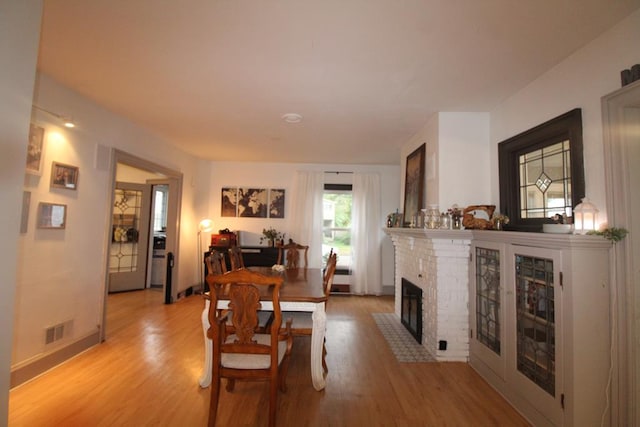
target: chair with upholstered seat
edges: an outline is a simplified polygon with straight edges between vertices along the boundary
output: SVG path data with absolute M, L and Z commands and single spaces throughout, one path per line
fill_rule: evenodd
M 242 250 L 240 246 L 233 246 L 228 249 L 229 256 L 230 260 L 231 269 L 236 270 L 241 268 L 245 268 L 244 259 L 243 260 Z
M 261 380 L 269 382 L 269 426 L 275 426 L 278 390 L 286 391 L 285 377 L 292 346 L 291 321 L 287 320 L 285 328 L 281 328 L 282 324 L 282 314 L 280 309 L 279 294 L 283 280 L 282 276 L 266 276 L 243 268 L 220 275 L 207 275 L 207 281 L 211 290 L 210 296 L 211 300 L 208 314 L 210 325 L 207 335 L 212 341 L 212 377 L 208 426 L 215 426 L 222 377 L 227 379 L 226 391 L 233 391 L 236 380 Z M 261 307 L 260 298 L 267 295 L 273 306 L 273 320 L 266 334 L 255 333 L 258 322 L 258 311 Z M 232 313 L 223 314 L 217 308 L 219 301 L 227 301 Z M 234 333 L 230 334 L 225 324 L 230 315 Z
M 289 239 L 289 243 L 279 246 L 278 259 L 277 264 L 282 265 L 284 261 L 286 269 L 299 268 L 300 266 L 300 253 L 302 250 L 304 258 L 304 268 L 307 268 L 308 264 L 308 252 L 309 246 L 296 243 L 291 239 Z
M 308 312 L 292 312 L 286 311 L 282 313 L 284 317 L 292 319 L 292 328 L 291 330 L 294 337 L 307 336 L 311 336 L 313 328 L 313 324 L 312 313 Z M 324 290 L 327 300 L 325 303 L 325 312 L 333 282 L 334 274 L 336 269 L 337 259 L 337 254 L 332 253 L 328 259 L 323 281 Z M 322 363 L 325 374 L 328 372 L 328 367 L 325 360 L 326 352 L 326 347 L 323 342 L 323 348 Z

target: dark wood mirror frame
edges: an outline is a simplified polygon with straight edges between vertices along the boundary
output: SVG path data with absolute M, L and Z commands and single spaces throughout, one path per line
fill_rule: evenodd
M 506 140 L 498 144 L 499 166 L 500 212 L 511 218 L 507 230 L 530 231 L 541 231 L 542 224 L 554 222 L 549 218 L 522 218 L 520 213 L 521 199 L 519 161 L 519 156 L 569 139 L 570 151 L 571 191 L 572 207 L 576 206 L 585 196 L 585 189 L 581 109 L 577 108 Z

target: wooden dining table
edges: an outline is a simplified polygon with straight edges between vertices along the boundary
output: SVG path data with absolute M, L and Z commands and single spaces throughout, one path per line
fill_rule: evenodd
M 305 268 L 287 269 L 281 272 L 276 271 L 269 267 L 248 267 L 253 271 L 268 275 L 283 275 L 284 281 L 280 289 L 280 306 L 282 311 L 289 311 L 308 312 L 312 313 L 313 326 L 311 340 L 310 356 L 311 374 L 313 386 L 318 391 L 325 389 L 326 382 L 322 364 L 323 345 L 326 327 L 326 319 L 325 304 L 327 300 L 323 286 L 323 271 L 319 268 Z M 205 293 L 205 306 L 201 317 L 204 336 L 205 354 L 203 371 L 199 381 L 200 386 L 204 388 L 211 384 L 212 376 L 212 340 L 207 337 L 207 332 L 210 326 L 208 314 L 210 304 L 209 293 Z M 263 310 L 273 310 L 272 302 L 264 300 L 261 305 Z M 228 301 L 220 299 L 218 303 L 218 309 L 227 309 Z

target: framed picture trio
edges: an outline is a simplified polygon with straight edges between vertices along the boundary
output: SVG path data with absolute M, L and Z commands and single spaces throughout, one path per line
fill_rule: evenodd
M 271 189 L 244 187 L 224 187 L 221 191 L 221 217 L 242 217 L 265 218 L 284 218 L 285 196 L 285 189 Z

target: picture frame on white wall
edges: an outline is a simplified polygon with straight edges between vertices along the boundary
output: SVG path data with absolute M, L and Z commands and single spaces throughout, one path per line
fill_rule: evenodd
M 424 183 L 425 171 L 425 162 L 426 144 L 423 144 L 407 156 L 406 165 L 405 187 L 404 208 L 404 226 L 407 227 L 411 224 L 412 217 L 418 215 L 423 206 Z
M 20 233 L 24 234 L 28 232 L 28 223 L 30 206 L 31 196 L 31 191 L 23 191 L 22 206 L 21 216 Z
M 269 217 L 274 218 L 281 219 L 285 217 L 285 189 L 269 189 Z
M 72 190 L 76 190 L 78 183 L 79 169 L 78 167 L 60 163 L 54 161 L 52 164 L 51 175 L 51 181 L 50 186 L 53 188 L 60 188 Z
M 66 223 L 67 205 L 63 204 L 40 202 L 38 207 L 37 228 L 44 229 L 66 229 Z
M 238 188 L 238 217 L 267 218 L 267 202 L 268 190 L 261 188 Z
M 44 128 L 43 128 L 32 123 L 30 125 L 29 137 L 26 161 L 26 172 L 33 175 L 41 175 L 43 166 L 44 154 Z
M 223 187 L 221 190 L 221 217 L 237 217 L 237 209 L 238 191 L 237 187 Z

